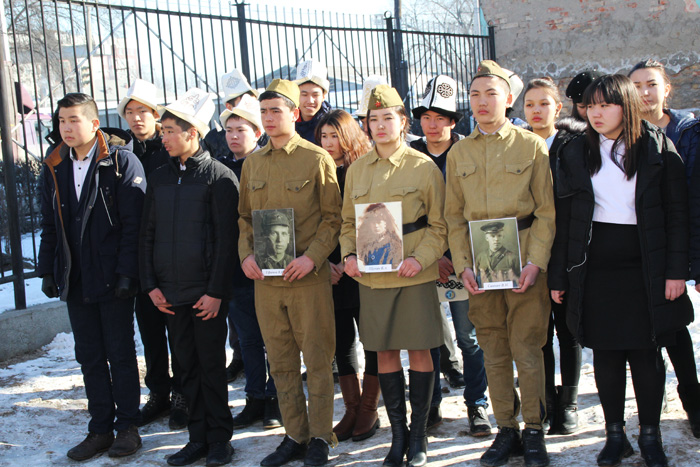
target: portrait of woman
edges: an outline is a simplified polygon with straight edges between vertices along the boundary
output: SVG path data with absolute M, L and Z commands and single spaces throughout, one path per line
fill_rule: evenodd
M 358 255 L 365 266 L 378 265 L 392 265 L 392 269 L 396 269 L 403 258 L 403 249 L 402 240 L 399 234 L 395 219 L 385 203 L 372 203 L 367 206 L 358 221 L 357 247 Z

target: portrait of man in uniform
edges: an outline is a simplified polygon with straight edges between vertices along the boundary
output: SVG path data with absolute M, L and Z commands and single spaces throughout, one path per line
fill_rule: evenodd
M 255 255 L 256 261 L 265 275 L 281 275 L 281 271 L 294 259 L 293 209 L 276 209 L 274 210 L 261 210 L 253 212 L 253 223 L 261 227 L 255 231 L 255 240 L 256 248 Z M 277 274 L 271 271 L 280 271 Z
M 497 221 L 488 221 L 473 223 L 475 228 L 471 230 L 473 234 L 479 229 L 483 234 L 484 241 L 478 242 L 474 245 L 475 256 L 474 261 L 477 282 L 480 288 L 517 288 L 521 270 L 519 253 L 509 250 L 508 245 L 517 244 L 517 238 L 507 235 L 507 230 L 517 231 L 515 226 L 511 229 L 506 229 L 507 219 Z

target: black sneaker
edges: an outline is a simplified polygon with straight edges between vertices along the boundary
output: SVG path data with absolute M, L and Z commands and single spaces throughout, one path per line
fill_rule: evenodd
M 244 368 L 243 361 L 239 359 L 234 359 L 229 365 L 226 369 L 226 374 L 227 382 L 231 382 L 238 378 L 239 375 L 243 372 Z
M 265 404 L 263 422 L 263 429 L 274 429 L 283 426 L 281 413 L 279 407 L 278 398 L 274 396 L 270 396 L 265 398 Z
M 482 466 L 489 467 L 498 467 L 506 464 L 511 456 L 522 455 L 522 444 L 519 429 L 507 427 L 501 427 L 494 441 L 487 451 L 481 457 L 480 462 Z
M 231 463 L 234 452 L 234 449 L 229 441 L 225 442 L 218 442 L 210 443 L 208 447 L 208 452 L 206 460 L 206 466 L 209 467 L 225 465 Z
M 465 382 L 462 374 L 459 370 L 455 368 L 451 368 L 451 369 L 443 373 L 445 379 L 451 388 L 456 389 L 465 388 Z
M 182 466 L 191 464 L 206 456 L 208 451 L 208 447 L 205 443 L 195 442 L 188 442 L 181 450 L 167 458 L 167 464 L 175 466 Z
M 329 451 L 329 446 L 327 442 L 320 438 L 311 438 L 310 442 L 309 442 L 304 460 L 304 466 L 317 467 L 326 465 L 328 461 Z
M 108 452 L 108 457 L 124 457 L 135 453 L 143 444 L 139 435 L 138 429 L 134 424 L 126 429 L 118 431 L 114 442 Z
M 523 430 L 522 439 L 524 450 L 525 465 L 528 467 L 545 467 L 549 465 L 549 460 L 544 439 L 544 431 L 540 429 L 527 428 Z
M 187 402 L 183 394 L 173 391 L 170 403 L 171 405 L 171 409 L 169 421 L 169 428 L 172 430 L 181 430 L 187 428 L 189 416 Z
M 168 414 L 171 408 L 170 401 L 170 395 L 168 394 L 149 393 L 148 398 L 146 403 L 140 411 L 141 417 L 140 423 L 138 425 L 139 427 L 144 426 Z
M 279 467 L 293 460 L 296 460 L 304 458 L 306 451 L 306 445 L 303 445 L 296 442 L 288 436 L 286 434 L 282 442 L 273 453 L 265 457 L 259 464 L 263 467 Z
M 67 452 L 67 456 L 72 459 L 78 461 L 83 461 L 91 458 L 100 453 L 108 450 L 112 445 L 114 441 L 114 436 L 113 432 L 101 434 L 90 432 L 84 440 Z
M 441 423 L 443 419 L 440 406 L 431 406 L 429 410 L 426 429 L 428 430 L 435 427 Z
M 485 406 L 467 406 L 470 430 L 470 434 L 473 436 L 478 437 L 490 436 L 492 429 Z
M 249 426 L 258 421 L 263 420 L 265 412 L 265 399 L 257 399 L 250 397 L 246 397 L 246 402 L 245 406 L 240 413 L 233 417 L 233 428 L 244 428 Z

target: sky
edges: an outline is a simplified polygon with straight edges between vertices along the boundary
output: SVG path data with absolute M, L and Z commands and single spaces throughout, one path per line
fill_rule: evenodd
M 389 9 L 393 14 L 394 4 L 394 0 L 361 0 L 343 1 L 313 0 L 294 1 L 286 0 L 248 0 L 246 3 L 253 5 L 264 5 L 315 10 L 357 14 L 382 14 Z

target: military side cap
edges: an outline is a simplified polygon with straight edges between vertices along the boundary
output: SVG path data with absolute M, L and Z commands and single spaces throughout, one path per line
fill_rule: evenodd
M 290 225 L 289 220 L 286 215 L 280 212 L 271 212 L 266 215 L 264 219 L 264 226 L 267 227 L 278 225 L 289 227 Z
M 510 90 L 511 86 L 509 74 L 504 71 L 495 61 L 491 60 L 484 60 L 479 63 L 477 72 L 472 79 L 472 83 L 477 77 L 490 76 L 495 76 L 500 78 L 504 80 L 508 85 Z
M 481 230 L 486 233 L 494 234 L 499 232 L 503 230 L 504 228 L 504 223 L 502 222 L 491 222 L 481 227 Z
M 404 104 L 396 89 L 386 84 L 380 84 L 373 89 L 371 93 L 368 105 L 368 110 L 390 108 L 404 105 Z
M 291 81 L 277 78 L 279 79 L 274 79 L 266 89 L 268 91 L 275 92 L 284 96 L 290 99 L 295 105 L 297 107 L 299 106 L 300 98 L 300 93 L 299 86 L 295 83 Z
M 567 87 L 565 94 L 569 98 L 575 103 L 581 103 L 583 94 L 589 85 L 596 79 L 604 75 L 604 73 L 596 70 L 587 70 L 576 75 L 572 80 Z

